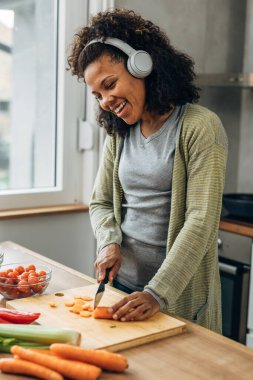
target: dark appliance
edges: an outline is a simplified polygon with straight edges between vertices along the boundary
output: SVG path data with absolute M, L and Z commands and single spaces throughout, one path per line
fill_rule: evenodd
M 227 194 L 223 194 L 223 212 L 227 212 L 231 218 L 238 218 L 239 220 L 252 221 L 253 221 L 253 194 L 247 193 L 229 193 Z
M 222 304 L 222 319 L 223 335 L 227 337 L 242 343 L 246 344 L 247 325 L 249 290 L 249 283 L 251 264 L 251 259 L 252 239 L 238 234 L 223 231 L 219 231 L 218 246 L 219 260 L 219 264 L 221 280 Z

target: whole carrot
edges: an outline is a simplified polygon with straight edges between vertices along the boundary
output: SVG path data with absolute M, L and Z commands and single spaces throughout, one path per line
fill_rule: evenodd
M 19 346 L 15 345 L 11 347 L 11 353 L 18 356 L 19 358 L 47 367 L 60 373 L 66 377 L 75 380 L 96 380 L 100 376 L 101 372 L 101 368 L 88 364 L 82 362 L 66 360 L 55 356 L 36 352 L 32 350 L 23 348 Z
M 35 352 L 40 353 L 47 355 L 52 355 L 50 356 L 54 355 L 53 352 L 48 349 L 36 348 L 28 348 Z
M 55 343 L 50 345 L 50 351 L 59 356 L 68 359 L 76 360 L 95 365 L 103 369 L 111 371 L 122 372 L 128 367 L 128 362 L 126 358 L 119 354 L 113 353 L 109 351 L 105 350 L 99 350 L 87 349 L 71 345 L 65 344 L 59 344 Z
M 63 380 L 63 376 L 61 374 L 43 366 L 24 360 L 20 359 L 8 358 L 3 358 L 1 359 L 0 360 L 0 369 L 2 372 L 20 374 L 24 375 L 28 375 L 36 377 L 40 379 L 47 380 Z
M 108 307 L 100 306 L 98 307 L 96 307 L 93 312 L 93 318 L 98 319 L 112 319 L 113 313 L 111 313 L 108 311 Z

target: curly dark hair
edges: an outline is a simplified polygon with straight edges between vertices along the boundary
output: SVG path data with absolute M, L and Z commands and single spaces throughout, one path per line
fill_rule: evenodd
M 199 98 L 199 89 L 194 84 L 195 74 L 193 69 L 194 63 L 190 57 L 171 46 L 168 36 L 149 20 L 145 20 L 133 11 L 124 9 L 116 9 L 111 11 L 100 12 L 90 20 L 90 26 L 86 26 L 82 28 L 75 34 L 68 59 L 68 69 L 80 79 L 84 79 L 84 72 L 88 65 L 93 62 L 106 53 L 110 55 L 112 59 L 117 62 L 122 61 L 127 68 L 127 55 L 116 47 L 106 44 L 91 44 L 89 47 L 85 48 L 88 42 L 96 38 L 103 38 L 112 37 L 121 39 L 137 50 L 144 50 L 148 52 L 152 58 L 153 62 L 153 69 L 150 75 L 145 78 L 146 100 L 146 107 L 148 111 L 157 114 L 162 115 L 170 111 L 173 105 L 181 105 L 196 102 Z M 106 111 L 99 107 L 97 118 L 99 125 L 105 128 L 108 134 L 118 133 L 124 137 L 129 129 L 129 125 L 115 115 Z

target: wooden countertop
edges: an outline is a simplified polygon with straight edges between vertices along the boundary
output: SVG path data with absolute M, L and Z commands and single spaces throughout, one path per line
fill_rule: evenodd
M 101 380 L 108 379 L 112 380 L 116 379 L 129 380 L 145 380 L 149 379 L 160 380 L 217 380 L 225 379 L 234 380 L 252 380 L 253 366 L 253 350 L 247 347 L 187 321 L 187 330 L 185 333 L 123 351 L 121 352 L 129 359 L 129 368 L 125 374 L 119 374 L 103 373 Z M 36 260 L 41 260 L 50 265 L 53 271 L 53 278 L 47 290 L 47 294 L 57 291 L 69 288 L 89 285 L 95 282 L 95 280 L 87 276 L 45 257 L 16 244 L 11 242 L 2 242 L 0 247 L 5 253 L 4 263 L 31 260 L 36 263 Z M 18 380 L 28 379 L 28 377 L 1 374 L 1 379 Z M 4 299 L 0 300 L 4 305 Z
M 246 236 L 251 237 L 253 238 L 253 223 L 245 222 L 226 218 L 222 218 L 220 222 L 220 224 L 219 229 L 225 231 L 242 235 Z

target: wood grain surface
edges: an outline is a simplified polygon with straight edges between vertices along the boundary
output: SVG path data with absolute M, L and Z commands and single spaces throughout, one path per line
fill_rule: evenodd
M 249 223 L 233 220 L 224 219 L 220 221 L 220 225 L 219 228 L 220 230 L 238 234 L 249 237 L 253 237 L 253 223 Z
M 128 370 L 123 374 L 119 374 L 107 372 L 103 372 L 100 380 L 145 380 L 149 379 L 162 380 L 252 380 L 253 368 L 253 349 L 236 342 L 190 322 L 185 320 L 187 327 L 186 332 L 139 346 L 127 349 L 121 352 L 128 358 L 129 364 Z M 94 279 L 74 270 L 13 242 L 1 242 L 0 249 L 5 250 L 5 263 L 37 259 L 50 265 L 53 270 L 53 279 L 46 291 L 50 293 L 57 292 L 63 289 L 79 287 L 96 283 Z M 27 380 L 32 378 L 27 376 L 0 374 L 0 380 Z M 0 354 L 1 358 L 7 356 L 6 354 Z M 2 306 L 5 300 L 1 299 Z M 182 320 L 177 315 L 176 318 Z
M 64 290 L 52 294 L 48 294 L 9 301 L 6 304 L 7 307 L 17 309 L 42 313 L 37 323 L 47 326 L 58 326 L 72 328 L 78 331 L 82 334 L 81 347 L 99 349 L 105 348 L 114 351 L 126 349 L 167 337 L 179 334 L 185 331 L 186 327 L 185 323 L 170 316 L 162 313 L 157 313 L 150 318 L 144 321 L 121 322 L 112 320 L 94 319 L 93 317 L 85 318 L 79 315 L 69 311 L 69 308 L 65 306 L 65 302 L 69 302 L 74 300 L 74 296 L 88 296 L 94 299 L 98 284 L 88 286 Z M 124 296 L 114 291 L 112 287 L 106 286 L 105 293 L 100 303 L 100 306 L 110 306 L 117 302 Z M 57 307 L 50 307 L 50 303 L 54 303 Z M 93 305 L 92 300 L 89 304 Z
M 88 206 L 84 204 L 63 204 L 65 205 L 47 206 L 36 207 L 17 209 L 10 209 L 0 210 L 0 220 L 11 219 L 36 216 L 42 215 L 59 214 L 64 213 L 87 212 L 88 212 Z

